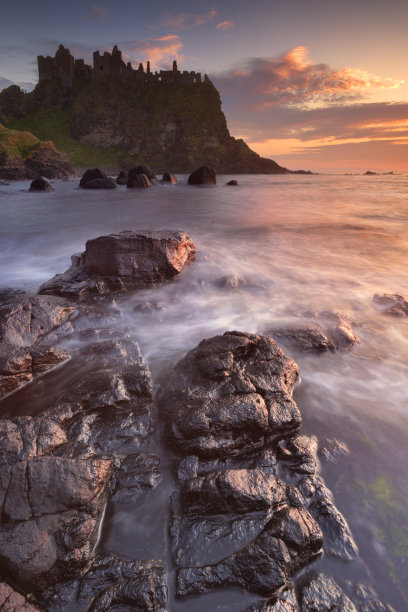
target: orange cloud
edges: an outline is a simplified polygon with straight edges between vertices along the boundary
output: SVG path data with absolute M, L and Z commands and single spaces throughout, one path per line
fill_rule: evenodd
M 124 60 L 136 64 L 149 60 L 151 65 L 151 69 L 155 70 L 161 67 L 168 67 L 172 60 L 182 61 L 183 57 L 181 51 L 183 44 L 178 35 L 167 35 L 162 37 L 149 39 L 144 39 L 125 43 L 123 53 Z
M 184 13 L 177 15 L 164 14 L 161 19 L 160 24 L 163 26 L 171 28 L 177 31 L 192 29 L 204 24 L 211 20 L 216 16 L 217 12 L 215 9 L 211 9 L 208 13 L 200 14 Z
M 216 26 L 216 29 L 223 30 L 227 30 L 235 26 L 235 23 L 232 21 L 224 21 L 220 23 L 219 22 Z

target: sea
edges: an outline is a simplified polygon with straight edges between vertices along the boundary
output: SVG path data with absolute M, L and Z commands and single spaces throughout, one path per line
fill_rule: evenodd
M 53 193 L 28 193 L 29 181 L 0 186 L 0 289 L 13 288 L 36 292 L 41 283 L 69 267 L 71 254 L 83 251 L 87 239 L 126 229 L 179 229 L 188 232 L 197 246 L 197 261 L 172 282 L 137 292 L 116 304 L 122 315 L 117 324 L 133 327 L 145 359 L 152 371 L 154 384 L 166 370 L 203 339 L 230 330 L 260 333 L 295 320 L 298 313 L 331 311 L 347 317 L 360 341 L 351 350 L 316 354 L 285 351 L 296 359 L 302 379 L 293 393 L 303 416 L 302 433 L 318 436 L 319 442 L 333 438 L 347 446 L 349 452 L 332 463 L 321 460 L 321 474 L 349 525 L 360 551 L 360 568 L 324 555 L 302 574 L 323 571 L 335 578 L 359 580 L 374 587 L 380 599 L 399 612 L 408 610 L 408 317 L 387 316 L 374 306 L 373 294 L 401 294 L 408 298 L 408 175 L 261 175 L 217 176 L 217 186 L 190 187 L 186 176 L 178 175 L 178 185 L 155 185 L 152 189 L 95 191 L 78 189 L 78 179 L 53 182 Z M 156 488 L 140 503 L 108 510 L 98 548 L 134 558 L 155 559 L 170 567 L 170 612 L 242 611 L 260 599 L 239 589 L 228 589 L 179 601 L 174 596 L 174 572 L 169 551 L 169 499 L 172 487 L 171 483 Z M 162 452 L 163 470 L 172 473 L 175 459 Z M 25 413 L 30 414 L 29 385 L 25 391 Z M 154 304 L 154 312 L 136 307 L 146 302 Z M 224 186 L 232 178 L 238 179 L 239 186 Z M 9 397 L 0 404 L 3 413 Z M 41 399 L 47 404 L 47 393 Z

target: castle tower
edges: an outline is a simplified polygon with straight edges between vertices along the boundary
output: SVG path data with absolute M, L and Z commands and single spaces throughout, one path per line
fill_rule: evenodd
M 177 61 L 175 60 L 173 60 L 173 72 L 177 72 L 178 70 L 177 65 Z

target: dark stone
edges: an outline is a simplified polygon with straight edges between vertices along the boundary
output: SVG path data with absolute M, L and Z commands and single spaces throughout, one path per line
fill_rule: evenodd
M 226 186 L 238 186 L 238 181 L 236 180 L 231 180 L 226 183 Z
M 130 291 L 144 287 L 150 287 L 173 277 L 180 273 L 186 265 L 195 261 L 195 246 L 188 234 L 180 231 L 132 231 L 128 230 L 87 241 L 85 253 L 73 260 L 73 265 L 65 273 L 56 276 L 42 285 L 38 292 L 42 294 L 47 293 L 84 298 L 93 295 L 106 295 L 113 291 Z
M 225 470 L 221 472 L 214 472 L 205 476 L 201 476 L 188 480 L 183 486 L 180 493 L 181 505 L 186 516 L 225 513 L 244 513 L 273 508 L 286 500 L 285 489 L 273 475 L 265 473 L 259 470 L 238 469 L 234 470 Z
M 267 600 L 265 600 L 248 608 L 246 612 L 300 612 L 300 610 L 294 590 L 291 588 L 282 591 L 272 598 Z
M 49 455 L 55 452 L 60 446 L 65 444 L 67 440 L 66 434 L 60 426 L 52 421 L 39 419 L 28 416 L 23 416 L 10 419 L 0 419 L 0 466 L 12 466 L 17 462 L 28 461 L 36 457 L 40 457 Z
M 166 575 L 164 569 L 152 561 L 134 561 L 121 558 L 110 552 L 96 557 L 79 579 L 51 588 L 42 595 L 49 605 L 58 606 L 63 606 L 72 602 L 76 605 L 91 612 L 104 612 L 111 610 L 126 612 L 131 610 L 147 612 L 164 612 L 167 604 L 167 594 Z
M 151 167 L 147 164 L 139 164 L 138 166 L 130 169 L 129 172 L 129 176 L 134 176 L 138 174 L 141 175 L 145 175 L 150 181 L 155 180 L 156 180 L 156 177 Z
M 216 171 L 212 166 L 204 165 L 196 170 L 189 176 L 188 180 L 188 184 L 194 185 L 203 184 L 209 184 L 213 185 L 216 184 Z
M 384 314 L 400 317 L 408 316 L 408 302 L 403 296 L 396 294 L 382 294 L 384 295 L 375 294 L 373 297 L 373 301 L 374 305 L 377 309 Z
M 337 583 L 330 577 L 323 574 L 319 574 L 316 578 L 312 579 L 307 586 L 303 588 L 301 595 L 301 612 L 326 612 L 332 610 L 337 610 L 340 612 L 357 612 L 357 609 L 352 602 L 343 592 Z
M 99 168 L 93 168 L 95 169 L 90 169 L 85 172 L 80 180 L 80 182 L 79 186 L 82 187 L 89 181 L 99 179 L 105 179 L 107 178 L 106 174 L 102 172 Z
M 295 571 L 316 557 L 321 548 L 322 536 L 318 526 L 307 511 L 286 507 L 277 513 L 269 522 L 255 540 L 239 552 L 224 559 L 218 563 L 202 567 L 190 567 L 177 570 L 177 594 L 181 596 L 204 592 L 217 587 L 239 586 L 265 597 L 270 597 L 279 589 L 285 586 Z
M 0 469 L 0 480 L 3 514 L 3 519 L 0 528 L 0 562 L 23 586 L 37 591 L 77 575 L 89 561 L 98 536 L 112 473 L 112 464 L 110 460 L 100 459 L 83 460 L 44 456 L 16 462 L 11 466 L 4 465 Z
M 25 384 L 32 381 L 34 377 L 43 373 L 57 366 L 69 358 L 70 354 L 59 348 L 42 344 L 38 346 L 30 348 L 26 348 L 16 347 L 5 342 L 0 342 L 0 398 L 1 398 Z
M 72 329 L 68 320 L 75 308 L 59 297 L 32 295 L 20 292 L 12 293 L 4 297 L 0 306 L 0 340 L 19 347 L 27 347 L 46 337 L 51 332 L 61 327 Z
M 30 186 L 29 191 L 32 192 L 36 191 L 49 192 L 54 191 L 53 187 L 51 185 L 45 178 L 41 177 L 38 178 L 33 180 Z
M 114 501 L 133 501 L 139 497 L 141 493 L 156 486 L 160 479 L 160 460 L 158 456 L 143 453 L 127 455 L 121 464 L 121 466 L 116 478 L 116 487 L 114 493 Z
M 177 184 L 177 179 L 175 175 L 170 173 L 164 173 L 161 180 L 161 183 L 166 183 Z
M 106 176 L 105 178 L 98 178 L 89 180 L 82 185 L 82 188 L 87 189 L 113 189 L 117 187 L 115 180 Z
M 118 177 L 116 179 L 116 183 L 119 185 L 125 185 L 127 184 L 127 180 L 128 176 L 126 171 L 122 170 L 119 173 Z
M 372 171 L 368 171 L 370 170 L 367 171 L 363 174 L 366 176 L 370 176 L 377 175 L 377 173 Z
M 291 395 L 294 386 L 298 379 L 298 369 L 294 361 L 284 355 L 276 343 L 268 337 L 236 332 L 227 332 L 223 335 L 204 340 L 175 366 L 160 389 L 158 395 L 162 411 L 167 420 L 166 436 L 169 444 L 182 454 L 195 454 L 203 458 L 219 458 L 239 454 L 263 445 L 266 439 L 292 431 L 301 425 L 301 415 Z
M 135 173 L 131 174 L 132 171 L 129 171 L 127 182 L 127 188 L 135 188 L 142 189 L 152 187 L 152 184 L 149 178 L 145 174 Z
M 7 584 L 1 581 L 0 586 L 0 610 L 3 612 L 40 612 L 40 608 L 38 608 L 33 605 L 22 595 L 13 589 Z
M 317 451 L 318 447 L 317 438 L 313 436 L 297 435 L 287 439 L 280 441 L 278 445 L 278 450 L 280 458 L 287 460 L 291 464 L 290 469 L 298 473 L 315 474 L 317 467 Z

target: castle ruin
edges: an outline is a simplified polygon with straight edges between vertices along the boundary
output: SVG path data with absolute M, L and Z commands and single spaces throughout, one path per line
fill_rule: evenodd
M 69 50 L 62 45 L 60 45 L 54 57 L 38 56 L 39 82 L 50 79 L 59 78 L 64 86 L 68 88 L 72 88 L 74 80 L 90 80 L 94 82 L 110 76 L 116 77 L 120 82 L 137 83 L 160 82 L 165 84 L 176 83 L 191 85 L 202 82 L 201 74 L 193 71 L 178 71 L 177 62 L 173 61 L 172 70 L 163 70 L 151 72 L 149 60 L 147 63 L 146 72 L 142 63 L 140 63 L 138 69 L 134 69 L 130 62 L 125 63 L 122 58 L 122 53 L 115 44 L 111 53 L 105 51 L 102 56 L 97 50 L 93 54 L 93 66 L 86 65 L 83 59 L 74 59 Z M 209 82 L 208 76 L 204 74 L 204 82 Z

